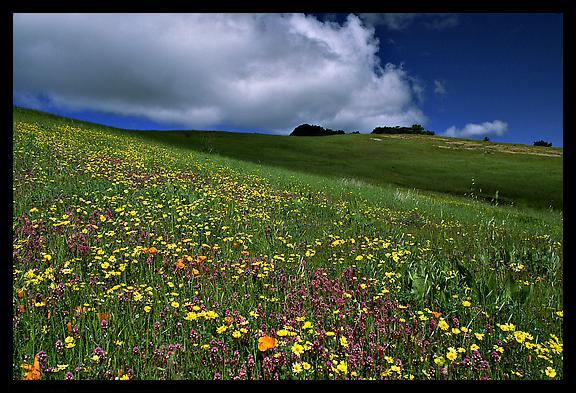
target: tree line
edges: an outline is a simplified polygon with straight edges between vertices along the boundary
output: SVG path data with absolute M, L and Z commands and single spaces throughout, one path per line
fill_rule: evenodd
M 346 132 L 342 130 L 335 131 L 331 129 L 322 127 L 318 125 L 302 124 L 294 129 L 290 135 L 291 136 L 317 136 L 340 135 L 346 134 Z M 411 134 L 434 135 L 434 132 L 426 130 L 420 124 L 415 124 L 410 127 L 402 127 L 398 126 L 392 127 L 377 127 L 373 129 L 372 134 Z M 351 134 L 359 134 L 359 131 L 355 131 Z

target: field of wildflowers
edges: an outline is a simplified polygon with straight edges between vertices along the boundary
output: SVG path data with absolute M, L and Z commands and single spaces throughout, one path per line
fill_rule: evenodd
M 562 379 L 563 360 L 562 327 L 562 219 L 558 213 L 530 213 L 451 197 L 417 196 L 404 191 L 330 181 L 330 187 L 284 172 L 154 143 L 126 133 L 83 124 L 14 112 L 13 225 L 13 378 L 50 380 L 249 379 Z M 383 204 L 380 193 L 386 193 L 396 203 Z

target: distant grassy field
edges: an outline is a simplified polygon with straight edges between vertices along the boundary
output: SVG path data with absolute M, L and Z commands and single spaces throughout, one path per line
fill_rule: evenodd
M 531 187 L 530 173 L 562 173 L 561 158 L 517 153 L 486 153 L 436 139 L 392 138 L 355 135 L 312 139 L 215 133 L 166 134 L 123 131 L 24 110 L 14 110 L 13 137 L 13 379 L 401 379 L 563 379 L 563 212 L 538 203 L 526 189 L 514 190 L 507 183 L 514 181 L 521 187 Z M 493 168 L 494 173 L 516 173 L 519 179 L 499 180 L 494 187 L 516 202 L 514 206 L 489 204 L 480 198 L 456 196 L 469 190 L 464 178 L 462 189 L 436 189 L 427 176 L 433 176 L 421 156 L 434 157 L 428 166 L 443 170 L 448 178 L 459 171 L 445 162 L 458 162 L 470 176 L 489 172 L 490 156 L 507 163 L 506 168 Z M 362 156 L 359 151 L 388 156 L 423 185 L 424 191 L 389 184 L 366 166 L 353 171 Z M 323 152 L 341 163 L 335 172 Z M 563 201 L 551 190 L 540 190 L 552 200 Z M 291 166 L 280 155 L 302 158 Z M 404 161 L 412 146 L 422 153 Z M 482 175 L 476 178 L 477 187 L 485 188 Z M 518 146 L 533 152 L 554 152 Z M 322 171 L 310 163 L 322 163 Z
M 490 201 L 495 199 L 497 191 L 499 203 L 512 203 L 530 207 L 563 209 L 562 179 L 562 149 L 413 135 L 369 135 L 361 134 L 321 137 L 294 137 L 222 132 L 190 131 L 161 132 L 141 131 L 139 135 L 156 141 L 194 150 L 272 166 L 337 178 L 351 178 L 373 184 L 391 184 L 399 186 L 459 195 L 472 194 L 478 198 Z

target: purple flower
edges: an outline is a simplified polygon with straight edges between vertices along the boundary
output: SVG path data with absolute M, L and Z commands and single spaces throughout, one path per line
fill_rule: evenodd
M 62 341 L 61 340 L 57 340 L 55 344 L 55 347 L 58 353 L 61 353 L 63 351 L 64 347 L 64 345 Z

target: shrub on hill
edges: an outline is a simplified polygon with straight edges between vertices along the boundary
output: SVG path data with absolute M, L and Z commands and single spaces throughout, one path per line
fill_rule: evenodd
M 426 130 L 419 124 L 415 124 L 410 127 L 399 127 L 401 126 L 390 127 L 386 126 L 382 127 L 375 127 L 371 134 L 415 134 L 430 135 L 434 135 L 434 132 Z
M 346 133 L 342 130 L 334 131 L 330 129 L 326 129 L 320 126 L 316 125 L 302 124 L 294 129 L 290 136 L 320 136 L 337 135 L 341 135 Z
M 535 146 L 541 146 L 548 147 L 552 147 L 552 143 L 547 142 L 543 140 L 538 140 L 540 141 L 536 141 L 532 144 Z

